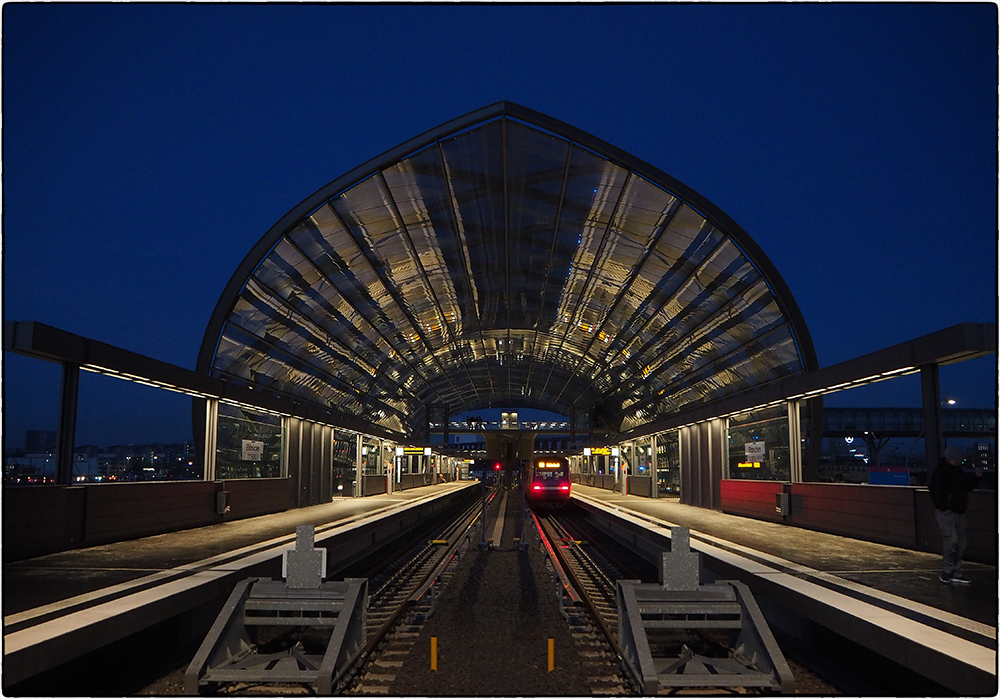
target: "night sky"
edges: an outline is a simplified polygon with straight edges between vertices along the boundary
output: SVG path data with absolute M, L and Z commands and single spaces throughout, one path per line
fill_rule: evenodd
M 316 5 L 8 4 L 3 7 L 3 319 L 35 320 L 192 369 L 205 326 L 226 282 L 252 246 L 281 216 L 316 190 L 359 164 L 441 123 L 502 99 L 517 102 L 587 131 L 654 165 L 704 195 L 739 223 L 773 261 L 799 303 L 823 367 L 962 322 L 993 322 L 997 309 L 997 10 L 995 4 L 592 5 Z M 190 438 L 190 400 L 92 375 L 83 376 L 77 444 L 103 444 Z M 5 355 L 5 443 L 20 446 L 28 429 L 56 429 L 59 374 L 55 365 Z M 996 406 L 996 360 L 988 358 L 942 369 L 942 392 L 971 407 Z M 919 379 L 913 377 L 828 398 L 829 405 L 919 405 Z

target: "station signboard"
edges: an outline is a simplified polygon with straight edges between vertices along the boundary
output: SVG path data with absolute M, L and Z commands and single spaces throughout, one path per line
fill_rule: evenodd
M 244 461 L 261 461 L 263 456 L 264 441 L 249 440 L 243 439 L 242 444 L 241 459 Z
M 745 443 L 745 453 L 747 462 L 761 462 L 764 460 L 765 450 L 765 442 L 759 441 L 754 441 Z

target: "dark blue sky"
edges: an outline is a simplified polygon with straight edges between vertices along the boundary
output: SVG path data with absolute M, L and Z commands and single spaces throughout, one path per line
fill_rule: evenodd
M 775 263 L 802 309 L 823 367 L 961 322 L 995 321 L 997 298 L 997 8 L 994 4 L 588 5 L 347 5 L 6 4 L 3 8 L 3 307 L 5 320 L 37 320 L 192 369 L 206 324 L 227 280 L 257 239 L 290 208 L 339 175 L 429 128 L 498 100 L 514 101 L 568 122 L 649 162 L 706 196 L 740 224 Z M 186 399 L 171 401 L 169 414 L 160 414 L 153 399 L 93 376 L 87 379 L 78 443 L 182 438 L 190 430 Z M 5 364 L 5 420 L 14 445 L 27 429 L 54 429 L 55 396 L 38 403 L 28 394 L 58 392 L 58 372 L 15 358 Z M 988 359 L 942 369 L 942 390 L 980 408 L 995 405 L 995 361 Z M 829 399 L 831 404 L 918 404 L 920 382 L 911 379 Z

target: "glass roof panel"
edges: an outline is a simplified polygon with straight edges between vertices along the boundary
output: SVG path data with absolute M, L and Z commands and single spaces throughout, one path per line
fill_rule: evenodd
M 499 322 L 506 323 L 506 311 L 505 222 L 503 123 L 495 120 L 475 130 L 441 142 L 441 151 L 452 189 L 453 208 L 465 241 L 475 294 L 477 312 L 483 327 L 493 327 Z
M 508 185 L 509 241 L 507 248 L 510 273 L 517 282 L 512 291 L 510 328 L 531 328 L 535 326 L 540 313 L 544 290 L 549 279 L 552 244 L 555 237 L 569 148 L 568 142 L 512 122 L 507 129 L 507 158 L 506 165 Z
M 469 276 L 461 240 L 457 232 L 449 187 L 437 147 L 425 150 L 386 169 L 383 174 L 391 196 L 419 255 L 418 260 L 429 282 L 429 287 L 448 327 L 447 335 L 461 335 L 467 326 L 472 329 L 476 326 L 475 315 L 465 318 L 465 309 L 459 300 L 470 296 Z
M 687 200 L 686 188 L 630 156 L 604 157 L 602 143 L 550 119 L 523 112 L 510 119 L 506 106 L 463 121 L 397 150 L 401 157 L 384 156 L 314 195 L 261 241 L 259 259 L 243 263 L 227 300 L 213 318 L 209 370 L 417 435 L 425 428 L 428 405 L 454 412 L 519 401 L 564 413 L 592 411 L 624 429 L 689 405 L 740 391 L 805 368 L 796 336 L 808 337 L 793 301 L 772 267 L 744 232 L 719 229 L 720 212 L 696 196 L 698 212 Z
M 382 185 L 381 176 L 366 180 L 336 199 L 332 203 L 340 218 L 356 240 L 362 243 L 375 263 L 375 268 L 384 285 L 394 291 L 393 299 L 405 308 L 412 329 L 433 349 L 443 344 L 445 338 L 442 320 L 438 315 L 430 290 L 426 283 L 408 235 L 393 207 L 388 193 Z

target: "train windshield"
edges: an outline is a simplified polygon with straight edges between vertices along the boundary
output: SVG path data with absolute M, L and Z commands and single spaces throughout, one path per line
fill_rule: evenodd
M 568 472 L 567 465 L 563 462 L 555 459 L 551 460 L 540 459 L 534 463 L 534 472 L 533 476 L 535 480 L 547 480 L 554 479 L 565 480 L 568 476 Z

